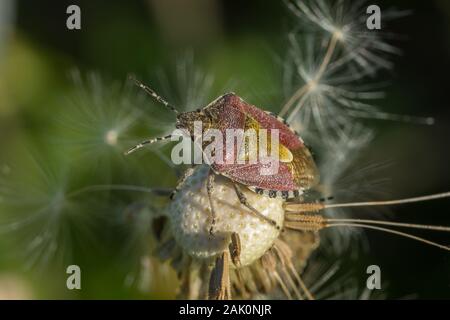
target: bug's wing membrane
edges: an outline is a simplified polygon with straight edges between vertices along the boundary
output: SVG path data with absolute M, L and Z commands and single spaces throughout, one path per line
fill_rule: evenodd
M 259 148 L 262 144 L 260 142 L 259 136 L 261 127 L 259 123 L 252 117 L 247 115 L 245 121 L 245 130 L 247 133 L 251 129 L 256 134 L 256 138 L 252 144 L 249 138 L 244 140 L 238 153 L 238 160 L 249 161 L 253 157 L 259 156 L 260 152 Z M 293 155 L 290 150 L 281 143 L 278 143 L 278 159 L 280 162 L 289 163 L 293 161 Z M 270 133 L 268 130 L 267 137 L 266 149 L 264 154 L 269 155 L 271 154 L 271 146 L 272 146 Z
M 314 187 L 319 181 L 319 173 L 312 156 L 308 149 L 304 147 L 291 151 L 293 155 L 293 161 L 287 164 L 291 171 L 295 182 L 300 188 L 304 189 L 308 189 Z
M 311 155 L 307 148 L 302 148 L 292 151 L 293 159 L 291 163 L 284 163 L 280 161 L 277 174 L 271 175 L 262 175 L 261 173 L 265 165 L 261 163 L 245 165 L 225 165 L 220 168 L 221 173 L 244 185 L 251 186 L 267 190 L 292 191 L 302 189 L 309 189 L 317 185 L 319 178 L 318 172 Z
M 286 163 L 290 163 L 292 162 L 294 157 L 292 153 L 288 148 L 284 147 L 284 145 L 280 144 L 279 147 L 279 158 L 280 162 Z

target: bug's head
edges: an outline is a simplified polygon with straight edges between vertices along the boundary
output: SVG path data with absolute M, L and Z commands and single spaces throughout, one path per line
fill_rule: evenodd
M 194 111 L 181 113 L 177 114 L 176 127 L 178 129 L 183 129 L 188 130 L 192 136 L 194 132 L 194 125 L 198 125 L 201 124 L 203 130 L 209 128 L 211 123 L 211 118 L 205 113 L 203 109 L 198 109 Z

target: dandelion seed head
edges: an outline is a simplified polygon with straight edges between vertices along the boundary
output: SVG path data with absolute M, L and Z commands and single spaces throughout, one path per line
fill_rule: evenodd
M 282 232 L 269 223 L 255 216 L 239 202 L 231 182 L 224 177 L 216 176 L 213 198 L 216 211 L 216 221 L 213 235 L 209 234 L 211 223 L 206 185 L 209 168 L 205 166 L 198 166 L 186 180 L 167 207 L 166 214 L 168 222 L 162 233 L 157 250 L 159 257 L 164 261 L 169 260 L 172 266 L 178 274 L 181 282 L 179 297 L 186 299 L 202 299 L 208 296 L 209 279 L 215 259 L 229 249 L 231 233 L 237 233 L 240 239 L 240 265 L 236 266 L 229 260 L 231 286 L 233 291 L 233 298 L 242 298 L 246 299 L 268 297 L 305 299 L 300 287 L 299 280 L 310 256 L 319 244 L 317 233 L 308 231 L 302 232 L 287 229 Z M 277 224 L 283 225 L 285 200 L 271 198 L 243 189 L 248 201 L 262 214 L 274 220 Z
M 242 251 L 241 256 L 241 264 L 245 267 L 261 257 L 273 244 L 278 237 L 280 232 L 277 228 L 255 216 L 241 205 L 230 182 L 222 178 L 218 177 L 213 195 L 217 213 L 214 236 L 210 235 L 209 231 L 211 223 L 208 198 L 205 182 L 209 169 L 206 165 L 198 168 L 194 174 L 188 178 L 183 189 L 176 194 L 168 210 L 173 233 L 178 243 L 188 254 L 197 258 L 209 258 L 214 257 L 228 248 L 231 234 L 235 231 L 241 238 Z M 254 204 L 256 210 L 260 210 L 262 214 L 274 220 L 278 225 L 282 225 L 284 216 L 283 201 L 279 199 L 273 199 L 261 196 L 249 191 L 243 191 L 250 202 Z

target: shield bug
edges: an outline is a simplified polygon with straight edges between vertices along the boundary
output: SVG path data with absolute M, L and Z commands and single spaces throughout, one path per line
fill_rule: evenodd
M 260 174 L 265 165 L 259 158 L 256 162 L 242 164 L 236 161 L 216 162 L 210 163 L 210 173 L 207 180 L 207 188 L 209 199 L 212 222 L 210 231 L 212 234 L 216 215 L 211 196 L 214 186 L 214 175 L 221 175 L 230 179 L 234 185 L 235 192 L 241 204 L 248 208 L 252 213 L 280 229 L 277 224 L 260 213 L 248 202 L 240 186 L 244 186 L 259 194 L 274 198 L 278 197 L 286 200 L 298 197 L 317 183 L 318 179 L 317 168 L 310 152 L 298 134 L 290 128 L 286 121 L 272 113 L 264 111 L 257 107 L 246 102 L 234 93 L 227 93 L 219 97 L 204 107 L 195 111 L 181 113 L 149 87 L 132 77 L 136 84 L 156 100 L 176 114 L 176 128 L 185 130 L 194 139 L 194 122 L 201 122 L 203 130 L 214 129 L 219 131 L 225 136 L 228 129 L 247 131 L 252 130 L 257 133 L 264 130 L 267 135 L 271 137 L 274 130 L 278 135 L 277 171 L 272 174 Z M 129 154 L 149 144 L 163 140 L 170 139 L 171 135 L 163 137 L 150 139 L 138 144 L 125 153 Z M 230 152 L 227 148 L 223 158 L 231 158 L 235 161 L 239 152 Z M 253 151 L 249 149 L 249 145 L 245 142 L 238 148 L 244 147 L 244 157 Z M 175 190 L 175 193 L 191 173 L 188 169 Z M 236 145 L 233 151 L 239 151 Z

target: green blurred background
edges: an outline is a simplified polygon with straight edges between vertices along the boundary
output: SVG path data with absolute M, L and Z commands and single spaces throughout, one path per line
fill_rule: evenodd
M 88 185 L 130 184 L 173 188 L 176 180 L 174 172 L 157 152 L 144 152 L 131 159 L 122 157 L 122 151 L 141 138 L 162 133 L 173 122 L 173 117 L 126 83 L 128 74 L 133 73 L 152 84 L 166 97 L 178 104 L 203 103 L 230 88 L 254 104 L 276 111 L 284 101 L 278 57 L 283 56 L 286 49 L 286 35 L 293 22 L 282 1 L 178 0 L 119 1 L 1 1 L 0 5 L 0 164 L 6 205 L 1 207 L 0 250 L 0 298 L 11 296 L 30 298 L 173 298 L 176 278 L 167 266 L 162 266 L 146 256 L 153 246 L 149 218 L 153 214 L 146 209 L 133 213 L 132 203 L 158 205 L 157 200 L 146 195 L 115 191 L 88 193 L 68 199 L 67 194 Z M 360 157 L 360 163 L 390 163 L 381 174 L 390 180 L 383 191 L 387 199 L 450 191 L 450 111 L 449 107 L 450 35 L 450 4 L 447 0 L 422 1 L 377 1 L 382 8 L 389 6 L 413 10 L 412 14 L 389 25 L 389 30 L 402 36 L 394 42 L 403 52 L 403 56 L 394 58 L 394 71 L 380 75 L 379 81 L 388 81 L 386 98 L 380 102 L 381 109 L 394 113 L 436 117 L 436 125 L 426 126 L 373 120 L 365 123 L 377 129 L 377 136 Z M 375 264 L 381 266 L 383 283 L 390 283 L 383 292 L 388 297 L 450 298 L 450 254 L 437 249 L 389 235 L 369 232 L 367 236 L 370 250 L 355 260 L 343 259 L 343 264 L 364 286 L 366 265 Z M 396 220 L 450 226 L 450 199 L 399 207 L 394 209 Z M 82 271 L 82 290 L 67 291 L 65 267 L 69 264 L 81 265 Z M 70 31 L 66 27 L 66 7 L 75 3 L 81 7 L 82 29 Z M 207 91 L 184 80 L 180 73 L 195 78 L 195 70 L 201 70 L 215 81 Z M 128 129 L 128 116 L 135 123 L 124 135 L 113 133 L 105 142 L 98 137 L 119 125 Z M 448 235 L 415 232 L 442 243 L 450 243 Z M 45 214 L 33 213 L 47 203 L 51 203 Z M 190 89 L 203 97 L 186 98 Z M 84 85 L 76 82 L 80 73 Z

